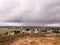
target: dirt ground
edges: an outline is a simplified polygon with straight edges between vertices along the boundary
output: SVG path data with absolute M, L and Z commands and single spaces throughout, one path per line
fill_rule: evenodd
M 15 41 L 8 45 L 60 45 L 60 38 L 54 37 L 45 37 L 33 38 L 35 37 L 31 38 L 29 37 L 27 38 L 21 38 L 23 39 L 19 38 L 19 39 Z

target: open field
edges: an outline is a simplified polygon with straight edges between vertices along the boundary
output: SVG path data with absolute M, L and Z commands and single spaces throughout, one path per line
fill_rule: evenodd
M 8 28 L 0 28 L 0 34 L 10 31 Z
M 16 30 L 18 29 L 6 28 L 0 28 L 0 34 L 1 34 L 12 31 Z M 19 28 L 19 30 L 20 30 L 20 29 Z
M 33 38 L 30 37 L 26 38 L 18 38 L 17 40 L 4 44 L 5 45 L 60 45 L 60 38 L 56 37 L 41 37 Z M 3 45 L 2 43 L 1 45 Z
M 37 34 L 32 34 L 31 36 L 30 34 L 17 34 L 18 35 L 6 36 L 6 37 L 3 37 L 0 39 L 0 45 L 60 45 L 60 37 L 44 37 L 44 36 L 42 36 L 41 37 L 39 36 L 40 34 L 37 35 Z M 34 36 L 33 36 L 34 35 Z
M 39 37 L 35 38 L 28 38 L 20 39 L 8 45 L 60 45 L 60 38 L 52 37 Z M 25 41 L 26 40 L 28 41 Z
M 32 31 L 32 33 L 16 33 L 18 34 L 9 35 L 9 33 L 7 35 L 1 36 L 0 37 L 0 45 L 60 45 L 60 33 L 56 33 L 48 32 L 39 32 L 40 30 L 40 28 L 37 33 L 33 33 L 34 32 Z M 17 28 L 0 28 L 0 34 L 5 34 L 6 32 L 10 32 L 15 30 L 20 30 L 18 31 L 22 30 L 26 29 L 24 30 L 28 29 L 32 30 L 35 29 L 39 29 L 38 28 L 32 28 L 28 27 L 26 28 L 21 28 L 23 29 L 19 28 L 21 29 Z M 45 28 L 44 29 L 45 31 Z M 43 30 L 43 29 L 42 28 L 42 30 Z M 57 30 L 57 29 L 56 28 L 56 30 Z M 10 33 L 10 34 L 11 34 L 12 33 Z

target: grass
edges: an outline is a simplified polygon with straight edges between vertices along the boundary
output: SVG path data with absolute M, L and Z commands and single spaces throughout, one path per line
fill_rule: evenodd
M 55 34 L 52 33 L 50 34 L 45 34 L 39 33 L 41 34 L 30 34 L 32 35 L 28 34 L 24 34 L 20 35 L 20 34 L 11 39 L 10 42 L 13 42 L 17 40 L 17 38 L 20 38 L 18 37 L 22 38 L 26 38 L 26 36 L 28 36 L 32 38 L 42 37 L 46 38 L 44 37 L 60 37 L 60 34 L 53 33 Z M 0 28 L 0 34 L 2 34 L 6 32 L 14 31 L 14 29 L 4 28 Z M 37 45 L 37 44 L 34 40 L 33 42 L 32 40 L 31 45 Z M 8 43 L 4 42 L 0 44 L 1 45 L 6 45 Z M 16 37 L 16 38 L 15 39 L 15 37 Z M 5 39 L 5 38 L 4 37 L 4 39 Z M 22 43 L 22 45 L 23 45 L 23 44 Z M 47 45 L 47 44 L 46 43 L 46 45 Z
M 0 34 L 6 33 L 5 32 L 10 32 L 10 31 L 18 30 L 18 29 L 13 29 L 11 28 L 9 29 L 9 28 L 0 28 Z M 19 30 L 20 30 L 20 29 Z
M 0 34 L 10 31 L 8 28 L 0 28 Z
M 10 43 L 15 41 L 19 39 L 18 38 L 24 39 L 25 38 L 27 37 L 22 36 L 22 38 L 21 37 L 17 35 L 15 39 L 14 37 L 9 41 L 5 42 L 1 42 L 3 43 L 0 45 L 5 45 L 9 43 L 10 42 Z M 37 45 L 37 42 L 33 41 L 32 40 L 31 45 Z M 41 39 L 41 38 L 45 39 L 46 38 L 51 38 L 49 37 L 35 37 Z M 33 38 L 35 38 L 34 35 Z M 29 37 L 31 36 L 29 36 L 27 35 Z M 53 38 L 55 38 L 54 36 Z M 45 44 L 47 45 L 47 43 Z M 21 45 L 23 45 L 22 43 Z M 58 38 L 58 37 L 57 36 L 57 38 Z M 60 38 L 59 37 L 59 39 L 60 39 Z M 26 35 L 25 35 L 25 36 L 26 36 Z

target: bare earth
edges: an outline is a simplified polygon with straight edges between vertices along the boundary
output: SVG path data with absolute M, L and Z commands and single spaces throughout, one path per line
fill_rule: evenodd
M 19 39 L 14 42 L 13 42 L 10 44 L 8 45 L 60 45 L 60 38 L 52 37 L 41 37 L 37 38 L 29 38 Z

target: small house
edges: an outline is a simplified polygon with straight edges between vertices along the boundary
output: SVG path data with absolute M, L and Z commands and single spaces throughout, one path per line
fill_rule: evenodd
M 47 30 L 47 32 L 51 32 L 50 33 L 54 30 Z
M 11 31 L 10 35 L 14 35 L 16 33 L 12 32 Z
M 39 32 L 38 29 L 34 29 L 34 33 L 38 33 Z
M 12 35 L 16 34 L 12 31 L 7 33 L 9 34 L 7 35 Z
M 30 33 L 28 34 L 32 33 L 32 30 L 22 30 L 22 33 Z

